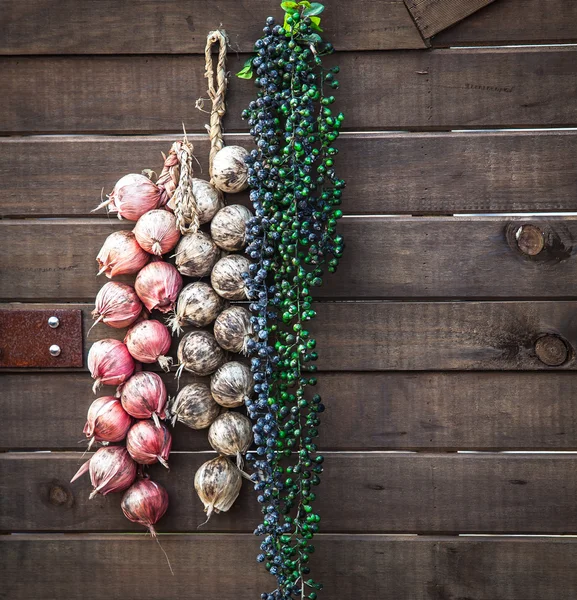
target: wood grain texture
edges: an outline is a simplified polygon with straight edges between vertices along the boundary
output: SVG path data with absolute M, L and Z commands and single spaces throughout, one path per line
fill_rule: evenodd
M 423 37 L 428 38 L 464 19 L 495 0 L 405 0 L 405 3 Z
M 321 373 L 317 387 L 328 409 L 322 416 L 320 447 L 326 450 L 577 450 L 577 400 L 575 396 L 576 374 L 568 372 L 553 373 L 471 372 L 442 373 Z M 5 374 L 0 376 L 1 393 L 0 398 L 0 450 L 83 450 L 85 445 L 80 443 L 87 409 L 93 398 L 90 379 L 87 373 L 45 373 L 41 374 Z M 207 432 L 192 430 L 178 423 L 173 432 L 173 450 L 207 450 Z M 171 397 L 176 393 L 176 383 L 172 374 L 163 377 Z M 185 373 L 181 381 L 181 387 L 194 378 Z M 59 417 L 54 419 L 55 406 Z
M 443 454 L 370 452 L 366 453 L 325 453 L 325 471 L 322 484 L 318 489 L 317 507 L 323 519 L 322 532 L 357 533 L 576 533 L 577 457 L 569 454 Z M 0 453 L 0 531 L 139 531 L 142 527 L 127 522 L 119 508 L 120 494 L 87 500 L 91 487 L 87 476 L 72 484 L 67 483 L 83 461 L 80 453 Z M 150 469 L 151 477 L 164 485 L 169 493 L 171 505 L 158 526 L 160 532 L 193 532 L 204 519 L 202 506 L 193 489 L 193 476 L 198 466 L 215 455 L 210 453 L 173 453 L 169 461 L 174 469 L 170 472 L 157 464 Z M 217 515 L 203 527 L 208 531 L 231 531 L 252 532 L 260 517 L 260 508 L 250 484 L 245 481 L 238 500 L 229 512 Z
M 204 54 L 207 32 L 221 27 L 227 30 L 232 52 L 252 52 L 255 39 L 261 36 L 267 15 L 282 17 L 282 10 L 267 0 L 223 0 L 208 6 L 201 0 L 166 0 L 162 3 L 134 0 L 59 0 L 30 0 L 24 3 L 13 0 L 3 0 L 3 18 L 0 24 L 0 54 L 13 55 L 46 54 Z M 322 17 L 324 31 L 340 50 L 368 50 L 424 48 L 425 44 L 402 0 L 359 0 L 353 3 L 337 6 L 328 6 Z
M 577 153 L 577 132 L 550 132 L 345 134 L 337 141 L 343 159 L 338 164 L 340 174 L 348 183 L 342 207 L 345 214 L 438 214 L 476 212 L 494 212 L 577 211 L 577 166 L 573 158 Z M 178 134 L 173 136 L 119 137 L 94 136 L 0 138 L 0 214 L 4 216 L 88 216 L 99 200 L 101 190 L 108 194 L 122 174 L 161 166 L 161 150 L 166 151 Z M 197 177 L 207 178 L 208 142 L 204 135 L 190 136 L 203 169 L 195 169 Z M 228 144 L 252 145 L 250 136 L 225 136 Z M 248 203 L 248 194 L 228 195 L 228 203 Z
M 143 536 L 101 535 L 45 535 L 2 536 L 0 543 L 3 559 L 0 563 L 0 575 L 3 581 L 3 596 L 12 600 L 52 600 L 57 597 L 89 600 L 139 598 L 143 600 L 211 600 L 217 597 L 253 600 L 262 590 L 271 589 L 271 578 L 251 557 L 258 552 L 258 539 L 250 535 L 210 535 L 162 536 L 162 544 L 170 558 L 175 574 L 169 580 L 168 570 L 157 546 Z M 538 538 L 531 539 L 462 537 L 458 538 L 367 535 L 333 535 L 315 536 L 316 552 L 311 561 L 317 579 L 325 583 L 323 593 L 327 598 L 345 600 L 374 597 L 383 600 L 443 600 L 451 598 L 473 600 L 573 600 L 577 594 L 577 578 L 574 567 L 577 556 L 577 543 L 572 539 Z M 191 568 L 195 575 L 191 585 Z M 133 575 L 137 564 L 138 576 Z
M 439 302 L 366 302 L 336 302 L 318 303 L 318 316 L 308 327 L 321 349 L 318 366 L 321 371 L 398 371 L 489 370 L 493 371 L 576 370 L 577 328 L 577 301 Z M 566 360 L 559 366 L 549 367 L 537 357 L 535 345 L 546 336 L 559 337 L 566 349 Z M 85 342 L 85 353 L 95 340 L 107 337 L 122 339 L 125 332 L 99 324 L 92 331 Z M 69 308 L 82 308 L 84 315 L 84 332 L 90 327 L 92 305 L 68 304 Z M 61 304 L 29 304 L 29 307 L 65 306 Z M 0 306 L 16 308 L 23 305 L 14 303 Z M 174 346 L 170 354 L 175 355 Z
M 572 283 L 577 277 L 575 245 L 577 238 L 577 217 L 538 217 L 531 219 L 488 217 L 428 218 L 402 217 L 360 217 L 343 219 L 339 226 L 347 246 L 336 277 L 325 277 L 325 284 L 315 293 L 318 298 L 364 299 L 383 298 L 566 298 L 571 297 Z M 4 257 L 0 269 L 2 280 L 1 298 L 5 300 L 49 300 L 90 301 L 106 280 L 104 276 L 96 277 L 96 256 L 108 234 L 121 228 L 131 228 L 133 224 L 111 219 L 3 220 L 0 224 L 0 251 Z M 523 254 L 517 238 L 528 224 L 543 235 L 544 247 L 537 255 Z
M 335 108 L 346 113 L 345 128 L 349 130 L 471 129 L 517 127 L 558 127 L 576 125 L 577 109 L 572 101 L 577 81 L 574 65 L 577 53 L 574 48 L 520 49 L 474 49 L 384 53 L 380 52 L 344 53 L 330 58 L 341 66 L 341 88 Z M 207 116 L 195 108 L 196 98 L 205 95 L 204 62 L 201 56 L 159 55 L 139 57 L 7 57 L 0 59 L 0 76 L 4 84 L 4 101 L 0 109 L 0 133 L 61 133 L 72 132 L 155 133 L 177 131 L 183 121 L 188 132 L 203 131 Z M 227 131 L 247 130 L 241 118 L 241 111 L 255 94 L 253 82 L 231 78 L 227 100 L 230 109 L 225 120 Z M 229 68 L 233 72 L 239 69 L 246 56 L 231 57 Z
M 531 43 L 539 44 L 550 43 L 569 43 L 577 40 L 577 4 L 564 0 L 497 0 L 460 23 L 434 36 L 430 42 L 433 46 L 441 47 L 465 45 L 497 45 Z

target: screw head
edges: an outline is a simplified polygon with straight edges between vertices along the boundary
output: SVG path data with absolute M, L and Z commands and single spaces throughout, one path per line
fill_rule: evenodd
M 57 316 L 51 316 L 50 318 L 49 316 L 48 323 L 49 327 L 53 328 L 57 328 L 59 326 L 60 322 Z
M 61 353 L 61 349 L 58 345 L 54 344 L 50 346 L 49 351 L 51 355 L 51 356 L 56 357 L 60 355 Z

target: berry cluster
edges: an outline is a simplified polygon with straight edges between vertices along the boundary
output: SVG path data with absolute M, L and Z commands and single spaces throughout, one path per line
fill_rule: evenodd
M 315 599 L 322 586 L 309 577 L 309 557 L 315 550 L 310 540 L 319 529 L 320 517 L 311 506 L 316 496 L 312 489 L 319 484 L 323 460 L 315 443 L 324 406 L 318 394 L 310 394 L 306 388 L 316 385 L 316 342 L 304 325 L 316 315 L 312 305 L 311 289 L 321 285 L 324 268 L 333 273 L 343 252 L 343 238 L 336 233 L 336 224 L 342 213 L 338 208 L 345 182 L 336 176 L 333 163 L 338 152 L 333 145 L 343 121 L 342 113 L 333 116 L 331 107 L 336 98 L 325 94 L 325 88 L 336 89 L 338 68 L 323 69 L 321 56 L 332 52 L 332 45 L 323 42 L 317 33 L 319 19 L 306 14 L 322 12 L 319 3 L 293 3 L 285 18 L 284 26 L 275 25 L 273 17 L 267 18 L 262 37 L 255 44 L 256 55 L 245 68 L 255 72 L 258 95 L 243 113 L 257 146 L 248 159 L 250 196 L 256 215 L 247 223 L 248 255 L 253 260 L 246 278 L 256 339 L 249 344 L 255 387 L 255 399 L 245 402 L 253 422 L 257 455 L 252 457 L 254 472 L 252 476 L 264 517 L 254 533 L 264 536 L 258 560 L 277 578 L 278 588 L 261 596 L 265 600 L 286 600 L 294 597 Z

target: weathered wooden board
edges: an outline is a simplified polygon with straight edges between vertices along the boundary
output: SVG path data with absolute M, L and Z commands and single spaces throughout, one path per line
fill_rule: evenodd
M 342 53 L 330 59 L 340 63 L 342 88 L 336 108 L 345 111 L 347 130 L 406 129 L 464 129 L 543 126 L 554 127 L 576 125 L 577 109 L 572 101 L 577 83 L 577 74 L 574 68 L 577 52 L 574 48 L 523 49 L 475 49 L 385 53 L 380 52 Z M 121 57 L 9 57 L 0 59 L 0 76 L 4 84 L 4 101 L 0 109 L 0 131 L 7 133 L 56 133 L 77 132 L 152 133 L 177 131 L 183 121 L 188 132 L 204 130 L 207 115 L 195 108 L 196 98 L 205 95 L 204 60 L 201 56 L 158 55 Z M 231 78 L 228 99 L 230 110 L 225 121 L 228 132 L 247 129 L 239 114 L 255 94 L 253 82 Z M 231 58 L 229 67 L 234 73 L 247 55 Z
M 577 134 L 571 131 L 541 132 L 343 134 L 338 143 L 343 159 L 339 161 L 340 175 L 348 182 L 342 208 L 345 214 L 425 214 L 479 212 L 577 211 L 577 166 L 573 158 L 577 153 Z M 4 216 L 87 216 L 98 203 L 102 189 L 108 194 L 122 174 L 161 166 L 161 150 L 167 152 L 175 136 L 119 137 L 90 136 L 0 138 L 0 214 Z M 197 176 L 207 178 L 208 141 L 205 135 L 190 136 L 202 168 L 196 171 Z M 250 136 L 226 136 L 228 144 L 252 145 Z M 228 195 L 228 203 L 248 203 L 248 194 Z
M 457 25 L 439 33 L 431 41 L 433 46 L 523 44 L 568 43 L 577 41 L 577 4 L 565 0 L 498 0 L 472 15 Z
M 405 3 L 422 35 L 425 38 L 429 38 L 456 23 L 464 19 L 495 0 L 405 0 Z
M 444 302 L 366 302 L 319 302 L 318 315 L 309 328 L 321 348 L 318 366 L 322 371 L 477 370 L 577 370 L 575 355 L 577 347 L 577 302 L 568 301 Z M 85 343 L 86 353 L 93 341 L 107 337 L 122 339 L 125 332 L 99 324 L 92 331 Z M 92 305 L 68 304 L 67 307 L 83 309 L 85 332 L 90 326 Z M 552 343 L 538 351 L 547 364 L 537 356 L 537 347 L 544 341 Z M 29 304 L 29 307 L 65 306 L 59 304 Z M 14 303 L 1 306 L 17 308 L 22 304 Z
M 577 400 L 574 393 L 577 383 L 575 374 L 567 372 L 553 373 L 471 372 L 439 373 L 321 373 L 317 389 L 328 407 L 322 418 L 320 445 L 323 450 L 577 450 Z M 7 450 L 83 450 L 85 445 L 80 442 L 87 409 L 93 398 L 90 379 L 87 373 L 1 374 L 0 414 L 0 449 Z M 173 432 L 173 450 L 207 450 L 207 431 L 193 431 L 178 423 Z M 177 393 L 174 375 L 164 375 L 170 397 Z M 194 379 L 184 373 L 181 386 Z M 55 409 L 59 418 L 54 419 Z
M 336 277 L 328 277 L 316 295 L 321 298 L 480 298 L 484 297 L 507 298 L 566 298 L 572 296 L 572 283 L 577 277 L 577 260 L 574 255 L 577 236 L 577 217 L 552 217 L 527 219 L 490 217 L 429 218 L 401 217 L 361 217 L 342 219 L 340 229 L 347 247 Z M 106 280 L 105 276 L 96 277 L 96 256 L 108 234 L 120 228 L 131 228 L 133 224 L 111 219 L 5 220 L 0 223 L 0 253 L 4 257 L 0 269 L 2 281 L 0 298 L 7 300 L 31 300 L 64 299 L 74 301 L 91 300 Z M 522 243 L 534 240 L 545 245 L 539 253 L 533 254 L 538 248 L 526 248 Z
M 367 535 L 333 535 L 315 536 L 316 553 L 311 559 L 316 578 L 324 583 L 323 595 L 330 599 L 354 600 L 373 597 L 382 600 L 443 600 L 447 599 L 487 600 L 573 600 L 577 595 L 577 580 L 574 567 L 577 556 L 577 543 L 571 539 L 542 538 L 522 539 L 491 537 L 487 538 L 462 537 L 458 538 Z M 99 535 L 45 535 L 3 536 L 0 540 L 3 557 L 0 566 L 5 598 L 13 600 L 67 598 L 83 598 L 87 600 L 139 598 L 146 600 L 176 600 L 183 597 L 193 600 L 205 600 L 219 597 L 252 600 L 264 590 L 272 589 L 272 578 L 250 557 L 258 553 L 258 539 L 250 535 L 220 535 L 202 534 L 179 536 L 162 536 L 161 540 L 173 566 L 174 578 L 170 576 L 160 549 L 145 536 Z
M 443 454 L 370 452 L 366 453 L 327 453 L 322 486 L 318 488 L 318 509 L 323 519 L 323 532 L 424 533 L 576 533 L 577 456 L 568 454 Z M 79 453 L 0 453 L 0 531 L 139 531 L 139 526 L 127 522 L 119 508 L 120 494 L 88 500 L 90 485 L 87 476 L 73 484 L 67 483 L 83 461 Z M 159 531 L 194 531 L 204 521 L 202 506 L 193 489 L 193 475 L 201 463 L 215 455 L 208 453 L 176 453 L 170 456 L 173 473 L 156 464 L 150 475 L 167 487 L 171 501 L 169 510 L 158 526 Z M 236 531 L 251 532 L 260 517 L 260 508 L 250 484 L 245 482 L 238 500 L 228 513 L 217 515 L 203 527 L 210 531 Z
M 266 17 L 271 16 L 282 19 L 283 12 L 278 5 L 267 0 L 224 0 L 209 6 L 201 0 L 166 0 L 160 4 L 135 0 L 67 0 L 56 2 L 49 0 L 32 0 L 22 3 L 12 0 L 3 0 L 3 18 L 0 24 L 0 54 L 15 55 L 40 54 L 181 54 L 191 53 L 203 54 L 208 32 L 221 26 L 228 32 L 232 52 L 252 52 L 255 40 L 261 36 Z M 402 0 L 360 0 L 337 7 L 329 4 L 322 18 L 323 28 L 339 50 L 367 50 L 424 48 L 425 44 Z

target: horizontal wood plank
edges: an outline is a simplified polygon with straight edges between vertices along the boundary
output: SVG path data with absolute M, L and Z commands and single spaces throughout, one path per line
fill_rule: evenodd
M 493 371 L 576 370 L 577 329 L 575 325 L 576 301 L 469 302 L 445 302 L 336 302 L 318 303 L 318 317 L 308 327 L 320 346 L 318 368 L 323 371 L 399 371 L 488 370 Z M 565 350 L 565 360 L 556 366 L 548 366 L 537 356 L 537 342 L 543 339 L 560 343 L 556 350 Z M 62 307 L 79 308 L 84 312 L 84 331 L 88 330 L 92 322 L 90 312 L 93 306 L 85 304 L 28 304 L 12 303 L 1 306 L 16 309 L 23 306 L 30 308 Z M 124 338 L 124 330 L 113 329 L 99 323 L 85 340 L 85 353 L 94 341 L 107 337 L 120 339 Z M 558 356 L 550 351 L 541 354 L 544 358 Z M 174 346 L 170 355 L 175 356 Z
M 477 45 L 569 43 L 577 41 L 577 4 L 564 0 L 498 0 L 472 15 L 460 23 L 434 36 L 431 41 L 433 46 L 444 47 L 448 46 Z
M 342 219 L 339 230 L 345 238 L 346 250 L 336 275 L 326 277 L 323 285 L 316 293 L 317 298 L 343 299 L 404 298 L 565 298 L 572 297 L 572 283 L 577 277 L 577 261 L 574 245 L 577 238 L 577 217 L 536 217 L 532 219 L 486 217 L 432 218 L 398 217 L 361 217 Z M 5 300 L 40 300 L 57 299 L 75 301 L 90 301 L 106 280 L 104 276 L 96 277 L 97 266 L 95 258 L 106 237 L 115 230 L 133 227 L 132 223 L 102 219 L 4 220 L 0 223 L 0 252 L 4 258 L 0 270 L 2 281 L 0 297 Z M 543 237 L 544 248 L 536 255 L 523 253 L 523 236 L 538 230 Z
M 502 212 L 577 211 L 577 166 L 573 158 L 577 153 L 577 133 L 572 131 L 552 132 L 344 134 L 337 142 L 343 159 L 338 162 L 339 173 L 347 182 L 342 208 L 345 214 L 438 214 L 476 212 Z M 161 167 L 161 150 L 166 152 L 177 135 L 136 137 L 69 136 L 60 138 L 30 137 L 0 139 L 0 215 L 5 216 L 87 216 L 99 201 L 101 192 L 109 193 L 118 179 L 125 173 Z M 196 169 L 196 176 L 206 178 L 208 171 L 208 141 L 206 135 L 191 135 L 191 139 L 202 168 Z M 227 144 L 253 145 L 250 136 L 226 136 Z M 228 203 L 248 203 L 248 194 L 228 195 Z M 30 170 L 31 161 L 36 165 Z
M 372 453 L 325 453 L 325 471 L 322 484 L 318 489 L 318 510 L 323 516 L 322 532 L 355 533 L 577 533 L 575 499 L 577 492 L 576 455 L 493 454 Z M 87 500 L 91 488 L 87 476 L 71 485 L 69 480 L 83 462 L 80 453 L 2 453 L 0 459 L 0 531 L 138 531 L 140 526 L 127 522 L 119 508 L 120 494 Z M 193 489 L 193 477 L 197 468 L 214 455 L 210 453 L 173 453 L 169 461 L 173 468 L 171 472 L 156 464 L 150 469 L 151 477 L 166 486 L 170 496 L 170 508 L 158 526 L 160 532 L 193 531 L 204 521 L 202 506 Z M 239 499 L 229 512 L 214 516 L 204 527 L 208 531 L 231 531 L 252 532 L 260 517 L 260 507 L 249 482 L 244 482 Z
M 443 30 L 459 22 L 495 0 L 405 0 L 406 5 L 414 19 L 417 26 L 424 38 L 429 38 Z
M 3 559 L 0 563 L 0 572 L 6 598 L 13 600 L 51 600 L 55 597 L 71 598 L 123 600 L 136 597 L 145 600 L 175 600 L 184 597 L 194 600 L 205 600 L 217 597 L 253 600 L 264 590 L 272 589 L 272 578 L 252 558 L 258 551 L 258 539 L 249 535 L 210 535 L 162 536 L 161 540 L 173 566 L 174 578 L 167 575 L 168 569 L 159 548 L 144 536 L 100 535 L 46 535 L 2 536 L 0 542 Z M 383 600 L 437 600 L 453 598 L 472 600 L 572 600 L 577 594 L 577 578 L 574 567 L 577 557 L 577 541 L 570 539 L 540 538 L 536 539 L 411 537 L 372 535 L 319 535 L 315 540 L 316 551 L 311 563 L 316 579 L 324 583 L 325 597 L 346 600 L 374 597 Z M 131 576 L 137 568 L 139 576 Z
M 207 33 L 221 26 L 227 31 L 232 52 L 252 52 L 255 40 L 260 37 L 267 16 L 282 17 L 282 11 L 267 0 L 223 0 L 208 7 L 202 0 L 190 0 L 184 3 L 177 0 L 164 0 L 161 6 L 153 2 L 106 0 L 66 0 L 55 3 L 50 0 L 32 0 L 22 3 L 12 0 L 3 0 L 3 18 L 0 24 L 0 54 L 11 55 L 50 54 L 204 54 Z M 362 0 L 338 7 L 328 6 L 322 18 L 327 37 L 341 50 L 424 49 L 425 44 L 402 0 Z
M 577 450 L 577 400 L 573 392 L 577 384 L 576 375 L 568 372 L 552 373 L 471 372 L 439 373 L 350 373 L 321 373 L 317 387 L 327 407 L 322 419 L 320 447 L 326 450 Z M 90 377 L 85 373 L 63 373 L 23 374 L 1 374 L 0 414 L 0 450 L 83 450 L 85 445 L 80 442 L 87 409 L 93 398 Z M 173 450 L 207 450 L 207 432 L 192 430 L 178 423 L 173 432 Z M 172 374 L 163 376 L 171 397 L 176 393 L 176 382 Z M 194 379 L 184 373 L 181 386 Z M 58 418 L 54 419 L 54 406 L 58 406 Z
M 341 65 L 341 88 L 335 108 L 347 114 L 345 124 L 347 130 L 410 129 L 466 129 L 517 127 L 563 127 L 577 124 L 577 109 L 572 101 L 577 80 L 574 66 L 577 50 L 570 48 L 524 49 L 474 49 L 387 53 L 371 52 L 338 54 L 329 59 Z M 188 132 L 203 131 L 208 116 L 195 108 L 196 98 L 205 96 L 204 61 L 201 56 L 158 55 L 121 57 L 6 57 L 0 59 L 0 76 L 4 84 L 4 101 L 0 109 L 0 133 L 59 133 L 74 132 L 155 133 L 176 131 L 183 122 Z M 231 78 L 228 97 L 227 131 L 247 130 L 240 113 L 255 94 L 254 82 Z M 232 72 L 238 70 L 247 56 L 231 57 L 229 67 Z

